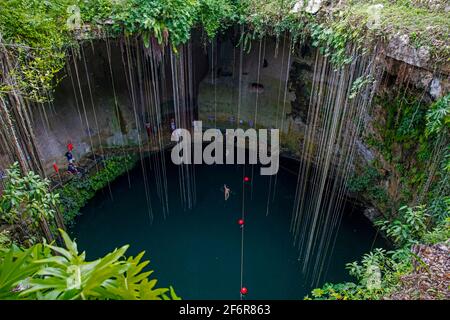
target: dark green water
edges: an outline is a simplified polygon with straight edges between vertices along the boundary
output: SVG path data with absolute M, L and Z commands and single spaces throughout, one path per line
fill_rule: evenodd
M 230 165 L 196 165 L 197 206 L 191 211 L 183 211 L 179 195 L 178 170 L 168 155 L 167 170 L 170 206 L 170 214 L 164 221 L 156 192 L 152 192 L 152 206 L 155 217 L 153 224 L 149 223 L 143 178 L 140 164 L 130 172 L 131 189 L 126 174 L 111 184 L 113 200 L 107 190 L 98 194 L 82 211 L 82 215 L 78 217 L 71 234 L 76 237 L 80 250 L 86 250 L 89 259 L 94 259 L 124 244 L 131 244 L 128 255 L 144 250 L 160 286 L 172 285 L 183 299 L 239 299 L 241 231 L 236 221 L 241 217 L 243 167 Z M 246 212 L 245 237 L 244 284 L 249 290 L 248 299 L 303 299 L 310 291 L 309 283 L 302 277 L 297 250 L 293 247 L 289 226 L 297 177 L 291 172 L 297 172 L 298 164 L 292 160 L 280 159 L 283 167 L 279 170 L 275 199 L 270 205 L 270 213 L 266 217 L 269 177 L 260 176 L 258 167 L 254 167 L 253 192 L 246 186 L 245 204 Z M 362 254 L 370 250 L 375 238 L 376 232 L 360 213 L 347 204 L 327 274 L 323 275 L 324 282 L 351 280 L 344 268 L 346 263 L 359 259 Z M 224 201 L 222 187 L 225 182 L 233 191 L 228 201 Z M 149 171 L 150 186 L 156 189 L 153 173 Z M 381 240 L 376 239 L 375 246 L 383 246 Z M 247 174 L 251 176 L 251 166 L 246 166 Z

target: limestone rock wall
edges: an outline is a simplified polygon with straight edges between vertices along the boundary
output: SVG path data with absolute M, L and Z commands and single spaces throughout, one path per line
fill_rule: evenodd
M 40 156 L 47 173 L 51 173 L 54 161 L 61 167 L 68 165 L 64 155 L 69 141 L 74 145 L 74 157 L 79 158 L 91 151 L 101 152 L 101 147 L 118 147 L 146 143 L 148 138 L 145 126 L 148 120 L 147 106 L 138 99 L 133 105 L 130 87 L 126 80 L 128 68 L 124 67 L 124 55 L 120 46 L 120 40 L 110 40 L 111 48 L 111 61 L 112 77 L 105 40 L 97 40 L 91 43 L 84 42 L 81 49 L 84 59 L 70 58 L 66 70 L 65 78 L 56 89 L 53 102 L 49 105 L 39 106 L 33 110 L 35 132 Z M 161 125 L 165 128 L 169 128 L 170 119 L 173 115 L 173 103 L 171 83 L 160 78 L 160 85 L 167 86 L 162 89 L 161 106 L 163 117 Z M 203 47 L 199 43 L 193 46 L 193 65 L 196 69 L 191 71 L 198 76 L 193 77 L 195 95 L 198 89 L 198 78 L 204 77 L 205 57 Z M 138 74 L 137 66 L 133 63 L 131 73 Z M 166 62 L 166 74 L 170 76 L 170 69 Z

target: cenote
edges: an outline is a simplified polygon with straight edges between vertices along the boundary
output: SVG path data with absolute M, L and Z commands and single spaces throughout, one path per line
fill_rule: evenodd
M 51 300 L 182 300 L 217 299 L 244 300 L 368 300 L 449 299 L 450 161 L 450 75 L 448 34 L 450 17 L 448 1 L 194 0 L 91 0 L 87 1 L 55 0 L 40 1 L 0 0 L 0 299 Z M 241 148 L 244 141 L 252 157 L 232 163 L 231 145 Z M 181 136 L 183 162 L 191 152 L 194 162 L 180 164 L 170 152 Z M 227 152 L 216 151 L 225 141 Z
M 145 178 L 140 164 L 111 183 L 109 187 L 99 192 L 82 210 L 71 232 L 78 244 L 80 251 L 86 250 L 88 259 L 95 259 L 126 243 L 130 244 L 129 255 L 136 255 L 143 249 L 160 287 L 172 285 L 183 299 L 239 299 L 241 263 L 241 230 L 237 220 L 241 217 L 243 189 L 245 200 L 245 228 L 243 274 L 244 284 L 249 289 L 248 299 L 302 299 L 311 291 L 311 281 L 302 274 L 298 250 L 289 231 L 297 181 L 298 161 L 281 157 L 276 186 L 270 176 L 260 176 L 255 164 L 252 182 L 243 183 L 243 175 L 252 176 L 252 165 L 195 165 L 196 205 L 190 210 L 184 209 L 180 195 L 178 166 L 171 163 L 170 157 L 166 156 L 169 205 L 169 212 L 163 217 L 163 210 L 154 187 L 156 183 L 154 171 L 149 170 Z M 355 260 L 373 247 L 384 247 L 383 240 L 378 237 L 376 231 L 355 205 L 347 201 L 334 246 L 328 253 L 327 266 L 321 273 L 321 283 L 351 280 L 345 269 L 345 264 Z M 154 218 L 151 224 L 145 191 L 145 179 L 150 187 L 151 208 Z M 223 184 L 227 184 L 231 190 L 229 201 L 224 201 Z M 151 157 L 144 160 L 145 167 L 151 168 Z M 269 184 L 273 189 L 269 197 Z

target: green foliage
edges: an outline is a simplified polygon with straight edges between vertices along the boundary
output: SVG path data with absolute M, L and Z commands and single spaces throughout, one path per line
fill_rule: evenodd
M 226 29 L 231 23 L 237 19 L 237 14 L 235 13 L 235 9 L 233 1 L 227 0 L 199 0 L 198 3 L 197 16 L 198 24 L 203 27 L 205 31 L 209 38 L 214 38 L 218 32 Z
M 411 265 L 408 259 L 399 259 L 396 251 L 387 252 L 383 249 L 376 249 L 373 251 L 364 255 L 360 263 L 356 262 L 349 263 L 346 267 L 351 275 L 357 279 L 356 283 L 351 282 L 334 284 L 327 283 L 321 288 L 314 289 L 311 296 L 316 300 L 374 300 L 381 299 L 392 291 L 398 283 L 401 276 L 411 271 Z
M 259 35 L 261 37 L 266 34 L 273 34 L 279 36 L 283 31 L 288 31 L 290 27 L 294 25 L 294 21 L 299 22 L 299 18 L 291 19 L 295 16 L 289 12 L 294 5 L 295 0 L 281 1 L 277 0 L 261 1 L 253 0 L 237 1 L 238 12 L 240 13 L 239 18 L 240 23 L 248 26 L 253 31 L 255 35 Z
M 374 185 L 380 177 L 381 176 L 377 169 L 372 166 L 367 166 L 362 174 L 353 176 L 348 182 L 347 185 L 350 192 L 361 193 L 367 191 L 370 187 Z
M 327 25 L 340 24 L 349 33 L 358 32 L 361 43 L 362 42 L 370 43 L 372 39 L 388 39 L 397 34 L 409 35 L 410 40 L 410 44 L 416 47 L 425 46 L 430 49 L 433 59 L 438 63 L 446 63 L 447 57 L 449 56 L 450 48 L 447 41 L 449 34 L 448 22 L 450 18 L 450 13 L 445 10 L 447 3 L 441 0 L 435 0 L 430 7 L 426 1 L 380 0 L 353 0 L 347 2 L 347 4 L 339 7 L 326 22 Z M 379 21 L 374 23 L 373 11 L 369 9 L 374 5 L 382 5 L 379 15 Z
M 125 254 L 128 246 L 124 246 L 94 261 L 87 261 L 85 252 L 79 253 L 76 243 L 70 239 L 64 231 L 60 231 L 65 244 L 65 248 L 47 244 L 37 244 L 25 250 L 14 246 L 10 250 L 0 253 L 0 299 L 24 299 L 57 300 L 92 299 L 160 300 L 179 299 L 172 288 L 155 288 L 157 280 L 148 278 L 153 271 L 142 271 L 148 265 L 148 261 L 141 262 L 144 252 L 135 257 L 125 258 Z
M 426 136 L 436 135 L 443 132 L 446 128 L 448 130 L 450 127 L 450 94 L 448 94 L 441 98 L 431 105 L 426 115 Z
M 425 132 L 426 122 L 425 118 L 427 107 L 421 100 L 412 95 L 405 92 L 400 92 L 398 97 L 392 100 L 386 99 L 381 102 L 386 111 L 386 122 L 383 126 L 379 128 L 382 134 L 382 150 L 383 154 L 387 160 L 393 160 L 394 156 L 394 150 L 395 144 L 401 144 L 404 149 L 409 150 L 417 148 L 418 142 L 426 146 Z
M 133 167 L 136 162 L 136 157 L 131 155 L 126 155 L 124 156 L 114 156 L 104 160 L 102 168 L 97 172 L 89 176 L 86 176 L 82 178 L 75 178 L 64 186 L 63 188 L 57 191 L 59 195 L 63 213 L 66 224 L 70 225 L 78 214 L 80 209 L 85 205 L 87 201 L 93 197 L 97 191 L 102 189 L 119 176 L 123 174 Z
M 313 44 L 337 66 L 350 62 L 350 57 L 347 51 L 349 43 L 360 45 L 364 42 L 369 43 L 374 39 L 398 33 L 409 34 L 413 46 L 426 45 L 432 48 L 434 58 L 441 60 L 448 56 L 449 47 L 446 43 L 448 36 L 448 24 L 449 14 L 443 10 L 432 10 L 406 1 L 353 1 L 340 5 L 338 9 L 325 14 L 312 15 L 302 10 L 296 13 L 291 11 L 297 0 L 238 0 L 75 0 L 0 0 L 0 31 L 9 51 L 19 62 L 13 71 L 14 81 L 21 93 L 30 99 L 41 102 L 51 99 L 51 94 L 65 61 L 65 48 L 75 44 L 71 22 L 75 12 L 79 13 L 80 26 L 75 26 L 75 31 L 80 27 L 84 30 L 101 28 L 116 36 L 141 35 L 144 42 L 148 47 L 150 37 L 155 36 L 161 44 L 171 44 L 175 51 L 180 44 L 186 43 L 194 26 L 202 26 L 208 36 L 212 37 L 232 23 L 245 25 L 251 39 L 260 38 L 264 35 L 274 35 L 278 37 L 285 32 L 289 32 L 295 43 L 300 37 L 304 40 L 310 34 Z M 368 28 L 366 23 L 370 20 L 369 5 L 383 3 L 381 24 L 375 28 Z M 2 92 L 9 92 L 14 89 L 1 83 L 0 88 Z
M 22 176 L 18 163 L 14 163 L 7 171 L 7 177 L 2 197 L 0 199 L 0 219 L 9 224 L 25 223 L 33 231 L 38 231 L 39 223 L 42 219 L 49 220 L 53 218 L 55 213 L 55 208 L 59 203 L 59 197 L 49 192 L 49 181 L 41 177 L 30 171 L 26 175 Z
M 87 23 L 95 23 L 100 24 L 108 20 L 112 23 L 108 28 L 115 34 L 141 34 L 147 46 L 149 37 L 155 36 L 160 44 L 171 43 L 174 49 L 181 44 L 186 43 L 190 37 L 191 29 L 197 24 L 204 28 L 209 38 L 213 38 L 218 32 L 224 29 L 237 18 L 235 11 L 234 1 L 226 0 L 128 0 L 121 1 L 96 0 L 87 2 L 80 2 L 81 20 Z
M 18 291 L 26 286 L 26 282 L 36 273 L 40 270 L 40 266 L 33 262 L 49 256 L 51 254 L 50 249 L 39 243 L 32 246 L 32 247 L 24 249 L 18 247 L 14 245 L 7 251 L 0 251 L 0 299 L 3 300 L 5 299 L 14 300 L 19 298 Z
M 431 214 L 432 212 L 431 219 L 432 217 L 434 223 L 439 223 L 447 219 L 450 213 L 450 197 L 449 195 L 443 196 L 434 196 L 430 201 L 428 205 L 428 210 Z M 444 179 L 442 183 L 446 183 Z M 447 190 L 449 186 L 447 184 Z M 440 188 L 439 184 L 437 187 Z
M 385 122 L 381 121 L 376 124 L 377 134 L 367 138 L 366 142 L 380 154 L 388 164 L 382 166 L 387 169 L 389 175 L 394 177 L 399 185 L 399 197 L 390 200 L 392 207 L 390 211 L 395 212 L 401 206 L 411 203 L 427 183 L 425 198 L 422 202 L 429 206 L 440 205 L 438 200 L 441 194 L 448 192 L 448 179 L 450 170 L 450 148 L 442 147 L 448 139 L 448 122 L 446 112 L 448 108 L 448 97 L 444 97 L 431 105 L 427 105 L 418 93 L 400 91 L 396 97 L 377 97 L 377 104 L 381 105 Z M 440 167 L 433 173 L 430 169 L 430 164 Z
M 397 215 L 391 220 L 380 220 L 375 222 L 375 225 L 380 226 L 380 229 L 385 232 L 388 237 L 393 240 L 396 246 L 400 248 L 405 248 L 409 249 L 412 245 L 420 243 L 433 244 L 437 243 L 439 238 L 443 241 L 448 240 L 449 231 L 450 207 L 450 196 L 443 196 L 435 199 L 439 199 L 439 205 L 434 204 L 429 206 L 422 205 L 413 207 L 404 206 L 400 208 Z
M 5 230 L 4 230 L 0 232 L 0 251 L 3 251 L 7 249 L 12 245 L 12 241 L 10 237 L 9 232 Z
M 350 62 L 351 58 L 347 51 L 349 43 L 356 42 L 361 32 L 348 27 L 345 23 L 336 23 L 333 21 L 323 21 L 321 16 L 312 15 L 302 10 L 296 13 L 291 10 L 298 1 L 292 0 L 285 1 L 273 0 L 265 1 L 247 0 L 239 2 L 240 12 L 237 20 L 248 27 L 248 38 L 253 40 L 268 35 L 272 35 L 279 37 L 286 32 L 290 35 L 294 45 L 299 39 L 303 41 L 309 36 L 313 46 L 318 48 L 322 54 L 330 58 L 331 63 L 337 67 L 339 67 Z
M 80 0 L 77 4 L 80 9 L 80 17 L 82 21 L 87 22 L 93 24 L 101 24 L 108 18 L 112 17 L 113 9 L 117 7 L 120 3 L 126 1 L 101 0 L 87 0 L 89 1 Z
M 409 246 L 420 241 L 426 233 L 430 217 L 424 206 L 417 206 L 413 208 L 404 206 L 399 209 L 398 217 L 393 221 L 376 221 L 374 225 L 380 226 L 381 230 L 386 232 L 387 236 L 395 242 L 399 246 Z
M 32 100 L 40 102 L 47 100 L 54 86 L 56 76 L 64 66 L 65 60 L 64 47 L 72 41 L 66 32 L 65 21 L 67 17 L 66 9 L 71 0 L 63 0 L 42 1 L 37 0 L 0 0 L 0 26 L 1 42 L 5 42 L 6 48 L 9 52 L 20 63 L 10 62 L 14 68 L 11 73 L 19 91 L 25 96 Z
M 374 82 L 374 79 L 372 75 L 368 75 L 366 76 L 362 76 L 356 79 L 352 84 L 351 90 L 350 92 L 349 99 L 354 99 L 361 90 L 370 84 Z
M 420 243 L 433 244 L 444 242 L 450 238 L 450 197 L 446 197 L 447 206 L 446 217 L 438 222 L 434 228 L 431 227 L 430 220 L 435 214 L 431 209 L 424 206 L 408 207 L 402 207 L 394 221 L 380 221 L 376 223 L 395 242 L 397 249 L 390 251 L 378 248 L 363 256 L 361 262 L 353 262 L 346 265 L 351 276 L 355 277 L 356 282 L 333 284 L 327 283 L 321 288 L 314 289 L 311 294 L 313 299 L 322 300 L 352 300 L 381 299 L 396 289 L 399 284 L 401 276 L 406 275 L 413 270 L 412 261 L 413 256 L 417 259 L 411 251 L 412 245 Z
M 209 38 L 213 38 L 219 31 L 223 30 L 233 21 L 237 18 L 233 1 L 227 0 L 129 0 L 120 1 L 95 0 L 86 2 L 79 2 L 82 21 L 89 24 L 102 24 L 106 21 L 110 22 L 105 26 L 113 34 L 119 35 L 123 33 L 126 35 L 141 34 L 144 42 L 148 46 L 150 37 L 154 36 L 161 45 L 170 43 L 176 51 L 177 46 L 187 42 L 190 37 L 191 30 L 196 24 L 204 28 Z
M 386 192 L 380 185 L 381 175 L 377 169 L 371 164 L 368 164 L 367 166 L 361 174 L 355 174 L 348 179 L 347 186 L 348 190 L 353 193 L 364 194 L 367 199 L 376 202 L 379 206 L 383 206 L 388 200 Z
M 110 294 L 112 299 L 116 299 L 120 298 L 128 300 L 169 300 L 169 293 L 172 300 L 179 300 L 172 287 L 169 289 L 161 288 L 163 289 L 154 289 L 154 288 L 158 280 L 149 280 L 148 278 L 154 271 L 141 272 L 148 265 L 149 261 L 140 262 L 145 252 L 141 252 L 138 256 L 128 258 L 125 262 L 129 265 L 128 270 L 119 277 L 117 277 L 117 281 L 107 288 L 104 296 L 108 296 Z
M 123 34 L 127 35 L 136 34 L 141 34 L 146 44 L 150 36 L 156 37 L 161 45 L 171 43 L 174 49 L 181 44 L 186 43 L 190 36 L 190 32 L 194 24 L 196 18 L 197 0 L 127 0 L 114 2 L 105 0 L 96 0 L 88 3 L 80 3 L 81 20 L 86 23 L 110 21 L 111 23 L 105 27 L 115 34 Z
M 327 27 L 323 25 L 315 23 L 311 23 L 309 27 L 311 31 L 312 45 L 318 48 L 321 54 L 327 57 L 330 57 L 330 62 L 336 66 L 341 66 L 350 63 L 353 59 L 347 52 L 347 45 L 356 39 L 357 33 L 354 34 L 350 33 L 341 25 L 335 28 L 331 27 Z
M 439 223 L 432 231 L 425 234 L 423 240 L 427 243 L 432 244 L 441 243 L 449 240 L 450 238 L 450 217 L 445 218 L 443 222 Z M 448 211 L 449 213 L 450 211 L 450 206 Z
M 300 1 L 290 0 L 268 0 L 264 1 L 252 0 L 241 0 L 237 5 L 241 23 L 247 25 L 259 35 L 267 34 L 279 36 L 285 31 L 291 32 L 296 40 L 300 33 L 304 35 L 310 35 L 315 45 L 325 54 L 329 56 L 331 60 L 337 67 L 351 60 L 346 48 L 351 42 L 359 47 L 372 47 L 373 42 L 382 39 L 389 39 L 392 35 L 401 34 L 410 35 L 412 45 L 420 46 L 424 45 L 430 47 L 434 60 L 440 63 L 446 62 L 450 49 L 447 41 L 449 33 L 448 24 L 450 13 L 444 10 L 446 5 L 442 0 L 438 9 L 430 9 L 418 2 L 382 0 L 355 0 L 343 2 L 333 3 L 331 10 L 322 10 L 316 14 L 312 15 L 301 9 L 295 13 L 290 10 Z M 383 5 L 380 14 L 379 22 L 374 24 L 371 5 Z
M 356 284 L 327 284 L 320 292 L 320 299 L 379 299 L 387 295 L 396 288 L 401 275 L 408 274 L 412 269 L 411 263 L 412 257 L 411 248 L 412 244 L 434 244 L 448 241 L 450 237 L 450 199 L 448 195 L 449 187 L 448 181 L 449 171 L 450 148 L 445 147 L 435 157 L 441 158 L 440 167 L 433 180 L 425 200 L 426 205 L 412 207 L 402 206 L 390 220 L 382 220 L 375 223 L 394 243 L 398 249 L 387 253 L 387 257 L 385 261 L 390 267 L 382 271 L 381 290 L 377 292 L 369 289 L 365 279 L 362 275 L 368 268 L 363 259 L 362 265 L 355 263 L 349 265 L 351 274 L 359 280 Z M 376 147 L 381 150 L 386 159 L 394 162 L 401 178 L 403 193 L 403 203 L 409 203 L 412 194 L 409 190 L 420 188 L 426 181 L 432 147 L 436 147 L 441 138 L 444 142 L 448 135 L 446 128 L 448 124 L 447 117 L 448 100 L 447 96 L 436 102 L 429 108 L 408 95 L 405 95 L 391 103 L 385 104 L 387 108 L 387 124 L 381 129 L 382 139 Z M 353 182 L 354 191 L 366 190 L 370 184 L 370 173 L 367 179 L 360 179 Z M 398 154 L 400 146 L 403 154 L 409 154 L 412 158 L 393 156 Z
M 349 282 L 347 283 L 339 283 L 337 284 L 327 283 L 321 288 L 316 288 L 312 290 L 311 294 L 312 298 L 308 296 L 304 298 L 307 300 L 356 300 L 364 293 L 363 289 L 358 287 L 355 283 Z

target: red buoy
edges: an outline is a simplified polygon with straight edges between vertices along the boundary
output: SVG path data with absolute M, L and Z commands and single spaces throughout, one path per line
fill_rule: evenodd
M 53 168 L 56 173 L 60 172 L 59 171 L 59 169 L 56 163 L 53 163 Z
M 238 222 L 239 225 L 243 226 L 244 224 L 244 220 L 243 219 L 239 219 Z
M 248 289 L 246 287 L 242 287 L 240 291 L 240 292 L 242 295 L 246 295 L 248 293 Z
M 244 182 L 246 182 L 250 181 L 250 178 L 246 176 L 244 178 Z

